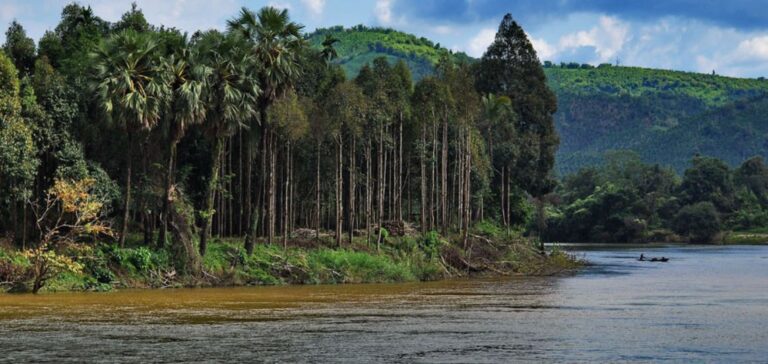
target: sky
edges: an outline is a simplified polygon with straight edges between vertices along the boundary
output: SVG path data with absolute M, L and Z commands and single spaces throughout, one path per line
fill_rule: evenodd
M 136 0 L 149 22 L 191 31 L 213 28 L 224 29 L 227 20 L 235 16 L 242 6 L 254 9 L 267 5 L 288 9 L 293 19 L 304 25 L 307 31 L 335 25 L 351 26 L 361 24 L 394 28 L 431 39 L 445 47 L 479 57 L 492 41 L 501 18 L 508 12 L 523 26 L 542 61 L 592 63 L 619 63 L 623 65 L 712 73 L 737 77 L 753 77 L 768 76 L 768 0 L 410 0 Z M 6 29 L 14 18 L 23 25 L 31 37 L 37 40 L 47 30 L 53 29 L 59 21 L 61 9 L 72 0 L 0 0 L 0 28 Z M 115 21 L 130 8 L 131 0 L 78 0 L 81 5 L 90 5 L 97 15 L 109 21 Z M 5 35 L 0 33 L 0 43 L 5 41 Z

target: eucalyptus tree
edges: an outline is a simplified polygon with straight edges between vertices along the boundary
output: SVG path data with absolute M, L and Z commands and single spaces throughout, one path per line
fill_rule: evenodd
M 14 19 L 11 23 L 5 34 L 5 42 L 2 47 L 7 56 L 12 59 L 17 69 L 22 76 L 28 75 L 32 70 L 35 60 L 35 41 L 28 37 L 24 28 Z
M 419 156 L 420 176 L 420 222 L 422 234 L 435 228 L 435 197 L 436 143 L 437 126 L 440 120 L 440 112 L 448 97 L 448 89 L 435 77 L 429 76 L 417 82 L 412 99 L 413 118 L 420 128 L 420 139 L 416 149 Z M 428 178 L 427 169 L 428 162 L 432 175 Z M 428 142 L 427 138 L 428 134 L 433 136 Z
M 350 174 L 349 206 L 351 214 L 348 223 L 350 230 L 350 244 L 353 234 L 354 206 L 355 172 L 354 167 L 355 141 L 361 132 L 361 122 L 365 119 L 367 111 L 366 99 L 359 86 L 351 82 L 345 82 L 336 86 L 328 96 L 325 105 L 325 113 L 336 147 L 336 189 L 335 194 L 336 210 L 336 242 L 340 247 L 344 220 L 344 204 L 343 200 L 344 192 L 343 184 L 344 156 L 344 144 L 345 134 L 348 134 L 350 142 Z
M 226 139 L 252 119 L 255 113 L 254 104 L 261 91 L 254 77 L 257 65 L 243 38 L 236 34 L 223 34 L 217 31 L 210 31 L 203 34 L 197 42 L 197 51 L 200 56 L 200 64 L 208 68 L 203 101 L 206 107 L 204 124 L 205 134 L 212 141 L 211 169 L 206 188 L 204 205 L 201 213 L 200 254 L 204 255 L 207 248 L 207 241 L 210 236 L 212 218 L 215 212 L 213 207 L 215 194 L 219 181 L 222 155 Z
M 125 132 L 128 142 L 128 149 L 125 154 L 126 160 L 125 192 L 123 219 L 119 244 L 124 245 L 129 223 L 131 198 L 132 159 L 138 134 L 147 132 L 153 129 L 159 121 L 169 94 L 169 89 L 161 74 L 158 45 L 152 33 L 139 33 L 129 30 L 115 34 L 98 46 L 92 55 L 94 62 L 93 80 L 96 95 L 108 119 L 114 122 Z
M 161 66 L 165 81 L 170 89 L 169 99 L 163 120 L 166 124 L 168 135 L 168 156 L 165 191 L 163 202 L 163 221 L 158 238 L 158 246 L 164 246 L 166 238 L 169 203 L 173 192 L 177 145 L 184 136 L 189 126 L 199 124 L 205 120 L 207 109 L 205 94 L 208 79 L 211 75 L 211 68 L 202 63 L 197 48 L 190 44 L 184 35 L 177 48 L 171 50 L 171 53 L 162 59 Z
M 476 88 L 483 93 L 494 93 L 507 96 L 511 99 L 513 109 L 519 117 L 519 122 L 516 127 L 521 145 L 526 146 L 519 149 L 520 153 L 512 162 L 516 171 L 516 183 L 524 190 L 536 196 L 544 195 L 553 188 L 551 173 L 554 163 L 555 154 L 559 141 L 554 125 L 553 115 L 557 108 L 555 95 L 548 87 L 543 69 L 533 46 L 522 27 L 513 18 L 509 13 L 503 19 L 493 42 L 476 65 Z
M 402 220 L 402 202 L 403 180 L 403 129 L 407 121 L 410 120 L 411 108 L 410 100 L 413 89 L 413 82 L 409 68 L 401 59 L 392 68 L 392 75 L 388 80 L 389 100 L 393 107 L 396 111 L 394 116 L 396 124 L 392 131 L 392 135 L 394 140 L 392 174 L 393 177 L 392 192 L 391 196 L 392 200 L 391 207 L 394 211 L 394 216 L 398 221 Z
M 509 223 L 509 218 L 507 212 L 507 208 L 509 197 L 507 158 L 503 158 L 498 169 L 494 156 L 494 151 L 495 141 L 498 139 L 502 146 L 509 143 L 514 143 L 516 114 L 512 108 L 512 102 L 507 96 L 490 93 L 483 96 L 481 100 L 482 106 L 482 113 L 479 126 L 483 133 L 488 147 L 488 156 L 491 163 L 491 181 L 498 170 L 500 172 L 499 193 L 499 209 L 502 222 L 506 227 Z
M 385 196 L 387 189 L 386 179 L 387 147 L 390 143 L 389 134 L 386 132 L 397 111 L 390 101 L 392 83 L 388 82 L 392 76 L 392 68 L 384 57 L 380 57 L 374 60 L 372 66 L 364 65 L 355 81 L 369 101 L 370 111 L 367 115 L 367 123 L 366 127 L 370 132 L 367 138 L 366 152 L 367 180 L 372 180 L 372 167 L 374 163 L 371 157 L 372 142 L 376 144 L 376 172 L 373 181 L 374 186 L 369 186 L 366 193 L 367 203 L 366 207 L 368 219 L 367 230 L 370 230 L 370 219 L 381 227 L 385 220 Z M 378 241 L 380 241 L 382 231 L 379 227 Z M 370 194 L 375 191 L 375 198 Z M 375 211 L 371 208 L 375 205 Z
M 270 107 L 270 119 L 274 121 L 277 134 L 278 134 L 284 148 L 284 158 L 282 198 L 281 208 L 282 212 L 281 224 L 282 226 L 282 240 L 284 245 L 287 249 L 287 243 L 291 233 L 292 217 L 293 213 L 294 159 L 294 147 L 302 140 L 309 130 L 309 124 L 305 110 L 306 106 L 294 92 L 289 92 L 286 96 L 280 99 Z M 250 246 L 246 250 L 251 252 L 254 246 Z
M 465 241 L 471 218 L 472 196 L 472 182 L 473 160 L 479 160 L 479 153 L 473 153 L 476 146 L 472 139 L 476 129 L 477 116 L 480 112 L 480 98 L 474 87 L 474 79 L 468 65 L 461 63 L 457 64 L 448 59 L 443 59 L 438 66 L 438 72 L 439 76 L 449 89 L 452 97 L 452 112 L 450 118 L 444 118 L 443 139 L 443 179 L 447 170 L 448 141 L 446 137 L 448 126 L 448 119 L 455 134 L 453 138 L 455 148 L 454 169 L 454 176 L 456 196 L 456 213 L 459 231 L 464 233 Z M 445 225 L 449 221 L 444 221 Z
M 291 21 L 287 10 L 267 6 L 255 12 L 243 7 L 239 16 L 227 23 L 230 32 L 240 34 L 251 43 L 251 52 L 257 62 L 261 67 L 256 77 L 263 91 L 257 99 L 257 105 L 261 131 L 260 149 L 261 159 L 261 187 L 264 199 L 254 210 L 260 209 L 266 212 L 268 243 L 274 237 L 275 191 L 275 170 L 271 167 L 275 158 L 275 136 L 268 118 L 268 107 L 292 88 L 300 75 L 301 68 L 298 63 L 301 51 L 305 44 L 300 32 L 303 26 Z M 246 246 L 251 246 L 257 232 L 259 218 L 266 214 L 255 213 L 251 218 L 248 236 L 246 238 Z
M 22 98 L 20 94 L 20 83 L 17 75 L 17 71 L 11 60 L 4 53 L 0 51 L 0 233 L 4 233 L 5 228 L 17 230 L 23 228 L 22 236 L 26 230 L 26 224 L 18 221 L 18 207 L 28 199 L 35 179 L 35 175 L 39 162 L 37 158 L 37 150 L 33 137 L 33 129 L 22 116 Z

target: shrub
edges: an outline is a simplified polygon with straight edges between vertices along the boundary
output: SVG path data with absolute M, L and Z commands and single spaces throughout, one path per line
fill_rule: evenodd
M 693 242 L 711 242 L 715 235 L 721 231 L 721 222 L 716 207 L 710 202 L 700 202 L 695 204 L 686 206 L 681 209 L 675 217 L 673 223 L 673 228 L 677 233 L 688 236 Z
M 152 252 L 148 248 L 144 247 L 140 247 L 138 248 L 129 250 L 128 259 L 131 265 L 135 267 L 137 271 L 144 271 L 149 269 L 153 266 L 152 261 Z
M 424 252 L 427 257 L 430 258 L 438 256 L 439 252 L 440 246 L 444 244 L 439 235 L 436 231 L 431 231 L 426 234 L 422 240 L 421 244 L 421 248 Z
M 493 222 L 487 220 L 483 220 L 475 224 L 474 228 L 477 233 L 484 236 L 493 238 L 501 236 L 503 232 L 501 228 Z

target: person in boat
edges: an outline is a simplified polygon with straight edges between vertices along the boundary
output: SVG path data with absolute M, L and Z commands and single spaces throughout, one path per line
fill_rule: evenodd
M 637 260 L 641 261 L 645 261 L 645 258 L 643 253 L 641 253 L 640 258 Z

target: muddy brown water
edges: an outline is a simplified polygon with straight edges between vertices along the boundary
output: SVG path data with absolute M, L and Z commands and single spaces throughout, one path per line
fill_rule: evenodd
M 584 246 L 568 248 L 595 263 L 581 272 L 567 277 L 474 279 L 422 283 L 155 290 L 129 290 L 105 293 L 64 293 L 33 295 L 0 295 L 0 361 L 12 363 L 27 362 L 479 362 L 638 362 L 657 361 L 680 362 L 768 362 L 768 246 L 701 247 L 648 247 Z M 639 254 L 671 257 L 668 263 L 637 262 Z

